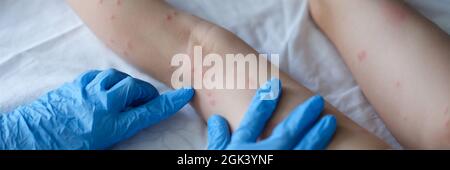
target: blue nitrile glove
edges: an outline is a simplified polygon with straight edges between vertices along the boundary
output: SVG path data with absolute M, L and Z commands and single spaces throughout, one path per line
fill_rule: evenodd
M 208 121 L 208 149 L 219 150 L 227 149 L 228 150 L 289 150 L 293 149 L 298 150 L 314 150 L 325 149 L 332 137 L 336 129 L 336 121 L 335 117 L 331 115 L 327 115 L 318 120 L 324 108 L 324 99 L 320 96 L 316 96 L 312 97 L 299 106 L 283 121 L 276 127 L 268 138 L 257 142 L 258 138 L 264 129 L 266 122 L 268 121 L 276 107 L 281 93 L 281 82 L 277 79 L 273 79 L 258 90 L 240 124 L 240 126 L 231 136 L 229 130 L 228 124 L 226 120 L 220 116 L 216 115 L 211 116 Z M 276 92 L 274 97 L 268 100 L 264 95 L 273 95 L 272 92 Z
M 90 71 L 79 76 L 74 82 L 65 84 L 59 88 L 49 92 L 30 104 L 19 107 L 13 111 L 0 116 L 0 149 L 42 149 L 46 150 L 53 149 L 105 149 L 122 140 L 129 138 L 142 129 L 159 122 L 174 114 L 190 101 L 194 93 L 193 88 L 185 88 L 161 94 L 150 84 L 113 69 L 103 71 Z

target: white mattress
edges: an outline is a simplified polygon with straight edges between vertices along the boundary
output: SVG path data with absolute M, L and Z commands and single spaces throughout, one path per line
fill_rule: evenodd
M 269 53 L 278 53 L 282 56 L 281 61 L 281 68 L 299 82 L 315 92 L 322 94 L 328 101 L 360 125 L 372 132 L 396 148 L 401 148 L 389 132 L 365 98 L 333 46 L 315 26 L 308 14 L 306 0 L 300 0 L 237 0 L 222 1 L 218 0 L 194 0 L 190 1 L 176 0 L 170 0 L 170 4 L 222 26 L 235 33 L 260 52 Z M 0 113 L 6 113 L 23 104 L 28 103 L 47 91 L 57 87 L 66 81 L 70 81 L 79 74 L 89 69 L 101 69 L 113 67 L 155 84 L 161 91 L 168 90 L 166 86 L 141 73 L 120 59 L 97 39 L 62 0 L 1 0 L 0 5 Z M 145 130 L 134 137 L 115 146 L 114 149 L 204 149 L 206 144 L 206 127 L 204 123 L 190 106 L 186 106 L 180 113 L 166 121 Z M 408 2 L 436 23 L 448 33 L 450 33 L 450 0 L 439 0 L 427 1 L 415 0 Z

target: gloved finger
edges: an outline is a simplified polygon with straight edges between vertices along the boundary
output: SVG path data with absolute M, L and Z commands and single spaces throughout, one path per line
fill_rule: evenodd
M 147 103 L 140 106 L 127 111 L 123 113 L 118 117 L 116 130 L 122 132 L 122 137 L 127 138 L 133 135 L 144 128 L 148 127 L 165 119 L 169 117 L 174 114 L 182 108 L 190 101 L 194 94 L 194 90 L 191 88 L 183 88 L 177 90 L 171 91 L 160 95 Z
M 228 124 L 226 120 L 222 117 L 218 115 L 212 115 L 208 120 L 208 150 L 222 150 L 226 149 L 227 145 L 229 144 L 230 138 L 230 132 Z
M 233 134 L 231 139 L 232 143 L 237 142 L 255 142 L 262 132 L 264 128 L 266 123 L 271 116 L 276 107 L 280 97 L 281 93 L 281 81 L 278 79 L 273 79 L 269 81 L 259 89 L 257 90 L 256 94 L 253 98 L 251 103 L 241 122 L 239 127 Z
M 75 81 L 74 81 L 75 83 L 81 85 L 79 86 L 83 88 L 86 87 L 98 74 L 102 71 L 96 70 L 91 70 L 86 72 L 85 72 L 81 74 L 81 75 L 77 77 Z
M 107 95 L 112 107 L 118 111 L 124 111 L 126 108 L 138 106 L 145 103 L 158 96 L 159 94 L 156 88 L 152 85 L 148 83 L 141 80 L 130 77 L 126 77 L 126 78 L 120 81 L 107 91 Z
M 99 73 L 88 85 L 87 88 L 96 88 L 94 89 L 105 91 L 103 90 L 108 90 L 117 83 L 121 81 L 123 79 L 129 76 L 129 75 L 114 69 L 109 69 Z
M 326 115 L 302 138 L 300 142 L 294 149 L 295 150 L 320 150 L 325 149 L 328 145 L 336 130 L 336 119 L 334 116 L 330 115 Z
M 324 108 L 324 99 L 320 96 L 313 96 L 306 101 L 302 104 L 295 108 L 293 112 L 279 124 L 276 126 L 268 140 L 282 140 L 283 149 L 290 149 L 294 147 L 298 142 L 303 135 L 311 128 L 316 121 L 320 114 Z

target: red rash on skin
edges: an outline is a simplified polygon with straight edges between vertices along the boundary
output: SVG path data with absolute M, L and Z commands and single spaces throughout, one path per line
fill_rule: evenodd
M 127 48 L 130 50 L 134 49 L 133 48 L 133 46 L 131 42 L 129 40 L 127 43 Z
M 363 50 L 364 51 L 359 52 L 357 56 L 359 62 L 362 62 L 367 59 L 367 52 Z
M 166 20 L 168 20 L 168 21 L 172 20 L 172 16 L 170 14 L 166 16 Z
M 396 89 L 397 88 L 401 88 L 401 84 L 400 81 L 396 81 L 395 84 Z
M 209 97 L 213 96 L 212 95 L 212 93 L 210 92 L 206 92 L 206 95 Z
M 216 103 L 214 99 L 210 100 L 209 99 L 209 103 L 211 106 L 215 106 Z
M 407 11 L 399 4 L 394 4 L 385 2 L 381 4 L 383 5 L 382 6 L 384 13 L 386 13 L 388 21 L 392 23 L 393 24 L 397 24 L 401 23 L 407 19 L 408 15 Z
M 169 14 L 167 14 L 166 19 L 167 20 L 169 21 L 173 19 L 173 17 L 177 16 L 179 14 L 175 11 L 174 11 Z

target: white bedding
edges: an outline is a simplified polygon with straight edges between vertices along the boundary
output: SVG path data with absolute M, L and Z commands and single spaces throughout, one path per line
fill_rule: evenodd
M 331 103 L 357 123 L 380 137 L 396 148 L 401 148 L 386 128 L 353 80 L 351 74 L 342 61 L 333 46 L 316 27 L 309 17 L 306 0 L 194 0 L 190 1 L 176 0 L 169 0 L 170 4 L 222 26 L 235 33 L 260 52 L 269 53 L 278 53 L 282 56 L 281 61 L 281 68 L 299 82 L 315 92 L 322 94 Z M 163 91 L 168 88 L 138 71 L 120 59 L 97 39 L 62 0 L 1 0 L 0 5 L 0 113 L 7 113 L 19 105 L 32 101 L 45 92 L 58 86 L 64 82 L 70 81 L 79 74 L 89 69 L 101 69 L 113 67 L 154 84 Z M 206 131 L 205 124 L 196 114 L 192 107 L 186 106 L 179 114 L 160 124 L 147 129 L 131 139 L 116 145 L 113 149 L 204 149 L 206 144 Z M 433 0 L 427 1 L 413 0 L 408 2 L 450 34 L 450 0 Z

